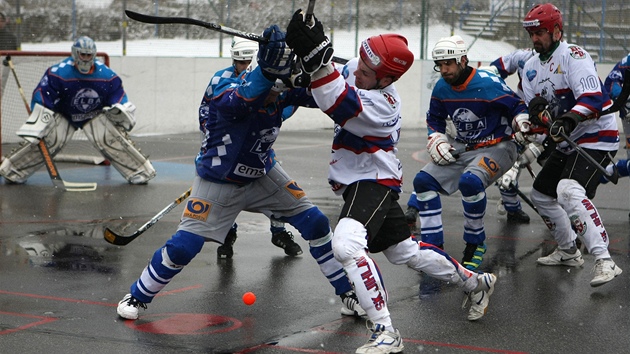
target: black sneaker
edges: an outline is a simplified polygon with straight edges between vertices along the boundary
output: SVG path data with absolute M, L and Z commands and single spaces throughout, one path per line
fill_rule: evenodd
M 507 215 L 507 221 L 510 222 L 524 224 L 528 224 L 530 221 L 530 217 L 521 209 L 515 212 L 508 212 Z
M 231 259 L 233 256 L 233 245 L 237 238 L 236 230 L 231 228 L 226 237 L 224 244 L 217 248 L 217 257 L 220 259 Z
M 294 237 L 290 231 L 285 230 L 280 232 L 272 234 L 271 242 L 276 246 L 280 248 L 284 249 L 286 255 L 294 257 L 302 254 L 303 252 L 300 246 L 294 241 Z
M 419 210 L 414 207 L 409 206 L 406 212 L 405 213 L 405 219 L 409 227 L 411 232 L 415 231 L 417 229 L 417 225 L 416 223 L 418 216 Z

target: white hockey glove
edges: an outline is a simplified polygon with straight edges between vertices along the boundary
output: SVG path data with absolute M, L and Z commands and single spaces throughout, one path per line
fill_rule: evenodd
M 516 162 L 511 169 L 506 172 L 501 178 L 500 180 L 499 187 L 503 190 L 509 190 L 512 184 L 516 184 L 520 170 L 518 162 Z
M 115 124 L 114 125 L 122 127 L 126 132 L 130 131 L 135 126 L 136 122 L 134 115 L 136 108 L 131 102 L 127 102 L 123 104 L 117 103 L 110 107 L 103 107 L 103 111 L 111 122 Z
M 455 149 L 453 147 L 449 142 L 447 136 L 442 133 L 436 132 L 429 135 L 429 139 L 427 145 L 427 149 L 432 159 L 436 164 L 441 165 L 447 165 L 456 161 L 451 152 Z
M 532 163 L 537 160 L 537 159 L 542 153 L 544 149 L 542 145 L 538 143 L 532 143 L 528 144 L 526 148 L 523 152 L 518 159 L 518 164 L 521 166 L 525 166 Z
M 515 132 L 515 138 L 517 142 L 524 145 L 528 143 L 529 141 L 526 134 L 530 131 L 531 123 L 529 119 L 529 114 L 519 114 L 514 117 L 512 123 L 512 127 Z
M 36 103 L 31 114 L 27 120 L 16 132 L 17 135 L 27 140 L 32 144 L 38 144 L 41 139 L 48 135 L 55 125 L 54 122 L 54 118 L 55 112 L 37 103 Z

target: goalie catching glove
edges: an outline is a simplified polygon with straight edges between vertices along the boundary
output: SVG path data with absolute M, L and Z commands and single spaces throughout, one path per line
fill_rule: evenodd
M 446 135 L 438 132 L 435 132 L 429 135 L 429 139 L 427 145 L 427 149 L 432 159 L 436 164 L 441 165 L 447 165 L 456 161 L 455 157 L 451 153 L 454 149 L 452 145 L 450 144 Z
M 286 41 L 288 45 L 294 52 L 300 60 L 303 70 L 309 74 L 313 74 L 322 67 L 331 63 L 334 51 L 329 38 L 325 35 L 322 23 L 313 15 L 311 24 L 306 24 L 304 14 L 301 9 L 295 12 L 287 28 L 287 34 Z
M 115 125 L 121 127 L 128 132 L 135 126 L 136 122 L 134 117 L 136 108 L 131 102 L 127 102 L 123 104 L 117 103 L 110 107 L 103 107 L 103 111 L 111 122 Z

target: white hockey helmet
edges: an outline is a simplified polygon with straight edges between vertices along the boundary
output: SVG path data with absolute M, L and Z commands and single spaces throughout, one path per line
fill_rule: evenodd
M 259 44 L 257 42 L 243 38 L 234 36 L 233 38 L 230 50 L 232 59 L 242 61 L 251 60 L 255 57 L 257 53 L 259 48 Z
M 93 66 L 97 51 L 96 46 L 93 40 L 89 37 L 85 36 L 81 36 L 74 42 L 71 48 L 72 57 L 75 63 L 76 68 L 83 74 L 89 73 Z
M 432 57 L 434 61 L 451 59 L 455 59 L 458 64 L 460 63 L 462 57 L 467 55 L 467 49 L 463 39 L 458 35 L 453 35 L 455 36 L 445 37 L 440 39 L 436 44 L 433 49 L 432 53 Z

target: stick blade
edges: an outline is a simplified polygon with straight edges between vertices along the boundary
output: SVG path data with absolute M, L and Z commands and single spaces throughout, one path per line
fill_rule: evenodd
M 135 239 L 138 235 L 134 234 L 129 236 L 125 236 L 119 235 L 115 233 L 110 229 L 109 228 L 105 228 L 104 233 L 104 239 L 109 243 L 115 245 L 123 246 L 126 245 Z
M 63 181 L 64 189 L 67 191 L 77 192 L 92 191 L 96 190 L 97 186 L 97 182 L 88 182 L 84 183 L 78 182 L 73 182 Z

